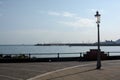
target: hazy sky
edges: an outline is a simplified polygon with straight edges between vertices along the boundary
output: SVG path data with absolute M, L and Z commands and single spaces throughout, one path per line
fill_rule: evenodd
M 46 43 L 75 42 L 96 42 L 97 40 L 97 29 L 94 15 L 96 14 L 96 10 L 100 11 L 101 17 L 100 29 L 101 37 L 101 41 L 108 40 L 116 40 L 120 38 L 120 0 L 0 0 L 0 44 L 29 44 L 42 43 Z

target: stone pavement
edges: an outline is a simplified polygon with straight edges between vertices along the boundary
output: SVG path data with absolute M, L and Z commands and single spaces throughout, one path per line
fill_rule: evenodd
M 54 71 L 68 67 L 79 65 L 87 64 L 90 63 L 94 63 L 92 62 L 81 62 L 75 61 L 72 61 L 68 62 L 37 62 L 21 63 L 0 63 L 0 80 L 26 80 L 32 77 L 36 77 L 35 76 L 43 74 L 49 72 Z
M 100 70 L 96 70 L 95 67 L 96 63 L 94 62 L 90 64 L 78 65 L 79 66 L 70 67 L 54 71 L 43 74 L 29 79 L 27 80 L 91 80 L 89 79 L 94 80 L 120 80 L 120 60 L 117 60 L 113 61 L 103 61 L 102 64 L 102 68 Z

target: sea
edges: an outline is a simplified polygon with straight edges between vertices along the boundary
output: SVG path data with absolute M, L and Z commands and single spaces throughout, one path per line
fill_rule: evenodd
M 76 54 L 73 53 L 84 53 L 84 54 L 91 49 L 97 49 L 97 46 L 41 46 L 27 45 L 0 45 L 0 54 L 42 54 L 42 57 L 44 54 L 44 57 L 48 57 L 49 56 L 54 54 L 52 53 L 57 53 L 64 54 L 66 55 L 61 55 L 62 57 L 69 56 L 79 56 L 79 54 L 74 55 Z M 109 55 L 112 56 L 120 56 L 120 46 L 102 46 L 100 47 L 101 51 L 108 52 L 109 52 Z M 56 56 L 58 55 L 53 55 Z M 70 53 L 72 54 L 69 54 Z

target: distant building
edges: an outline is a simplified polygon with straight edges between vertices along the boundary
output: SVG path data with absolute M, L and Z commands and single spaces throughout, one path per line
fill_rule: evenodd
M 106 40 L 105 42 L 101 42 L 101 44 L 116 44 L 116 42 L 111 40 Z

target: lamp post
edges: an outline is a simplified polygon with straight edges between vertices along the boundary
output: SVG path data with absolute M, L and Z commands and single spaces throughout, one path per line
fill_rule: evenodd
M 100 25 L 99 26 L 100 20 L 100 16 L 101 16 L 98 11 L 97 11 L 95 15 L 96 19 L 97 19 L 96 24 L 97 22 L 98 35 L 98 47 L 97 60 L 97 65 L 96 69 L 101 69 L 101 56 L 100 53 L 101 55 L 100 46 L 100 33 L 99 29 Z

